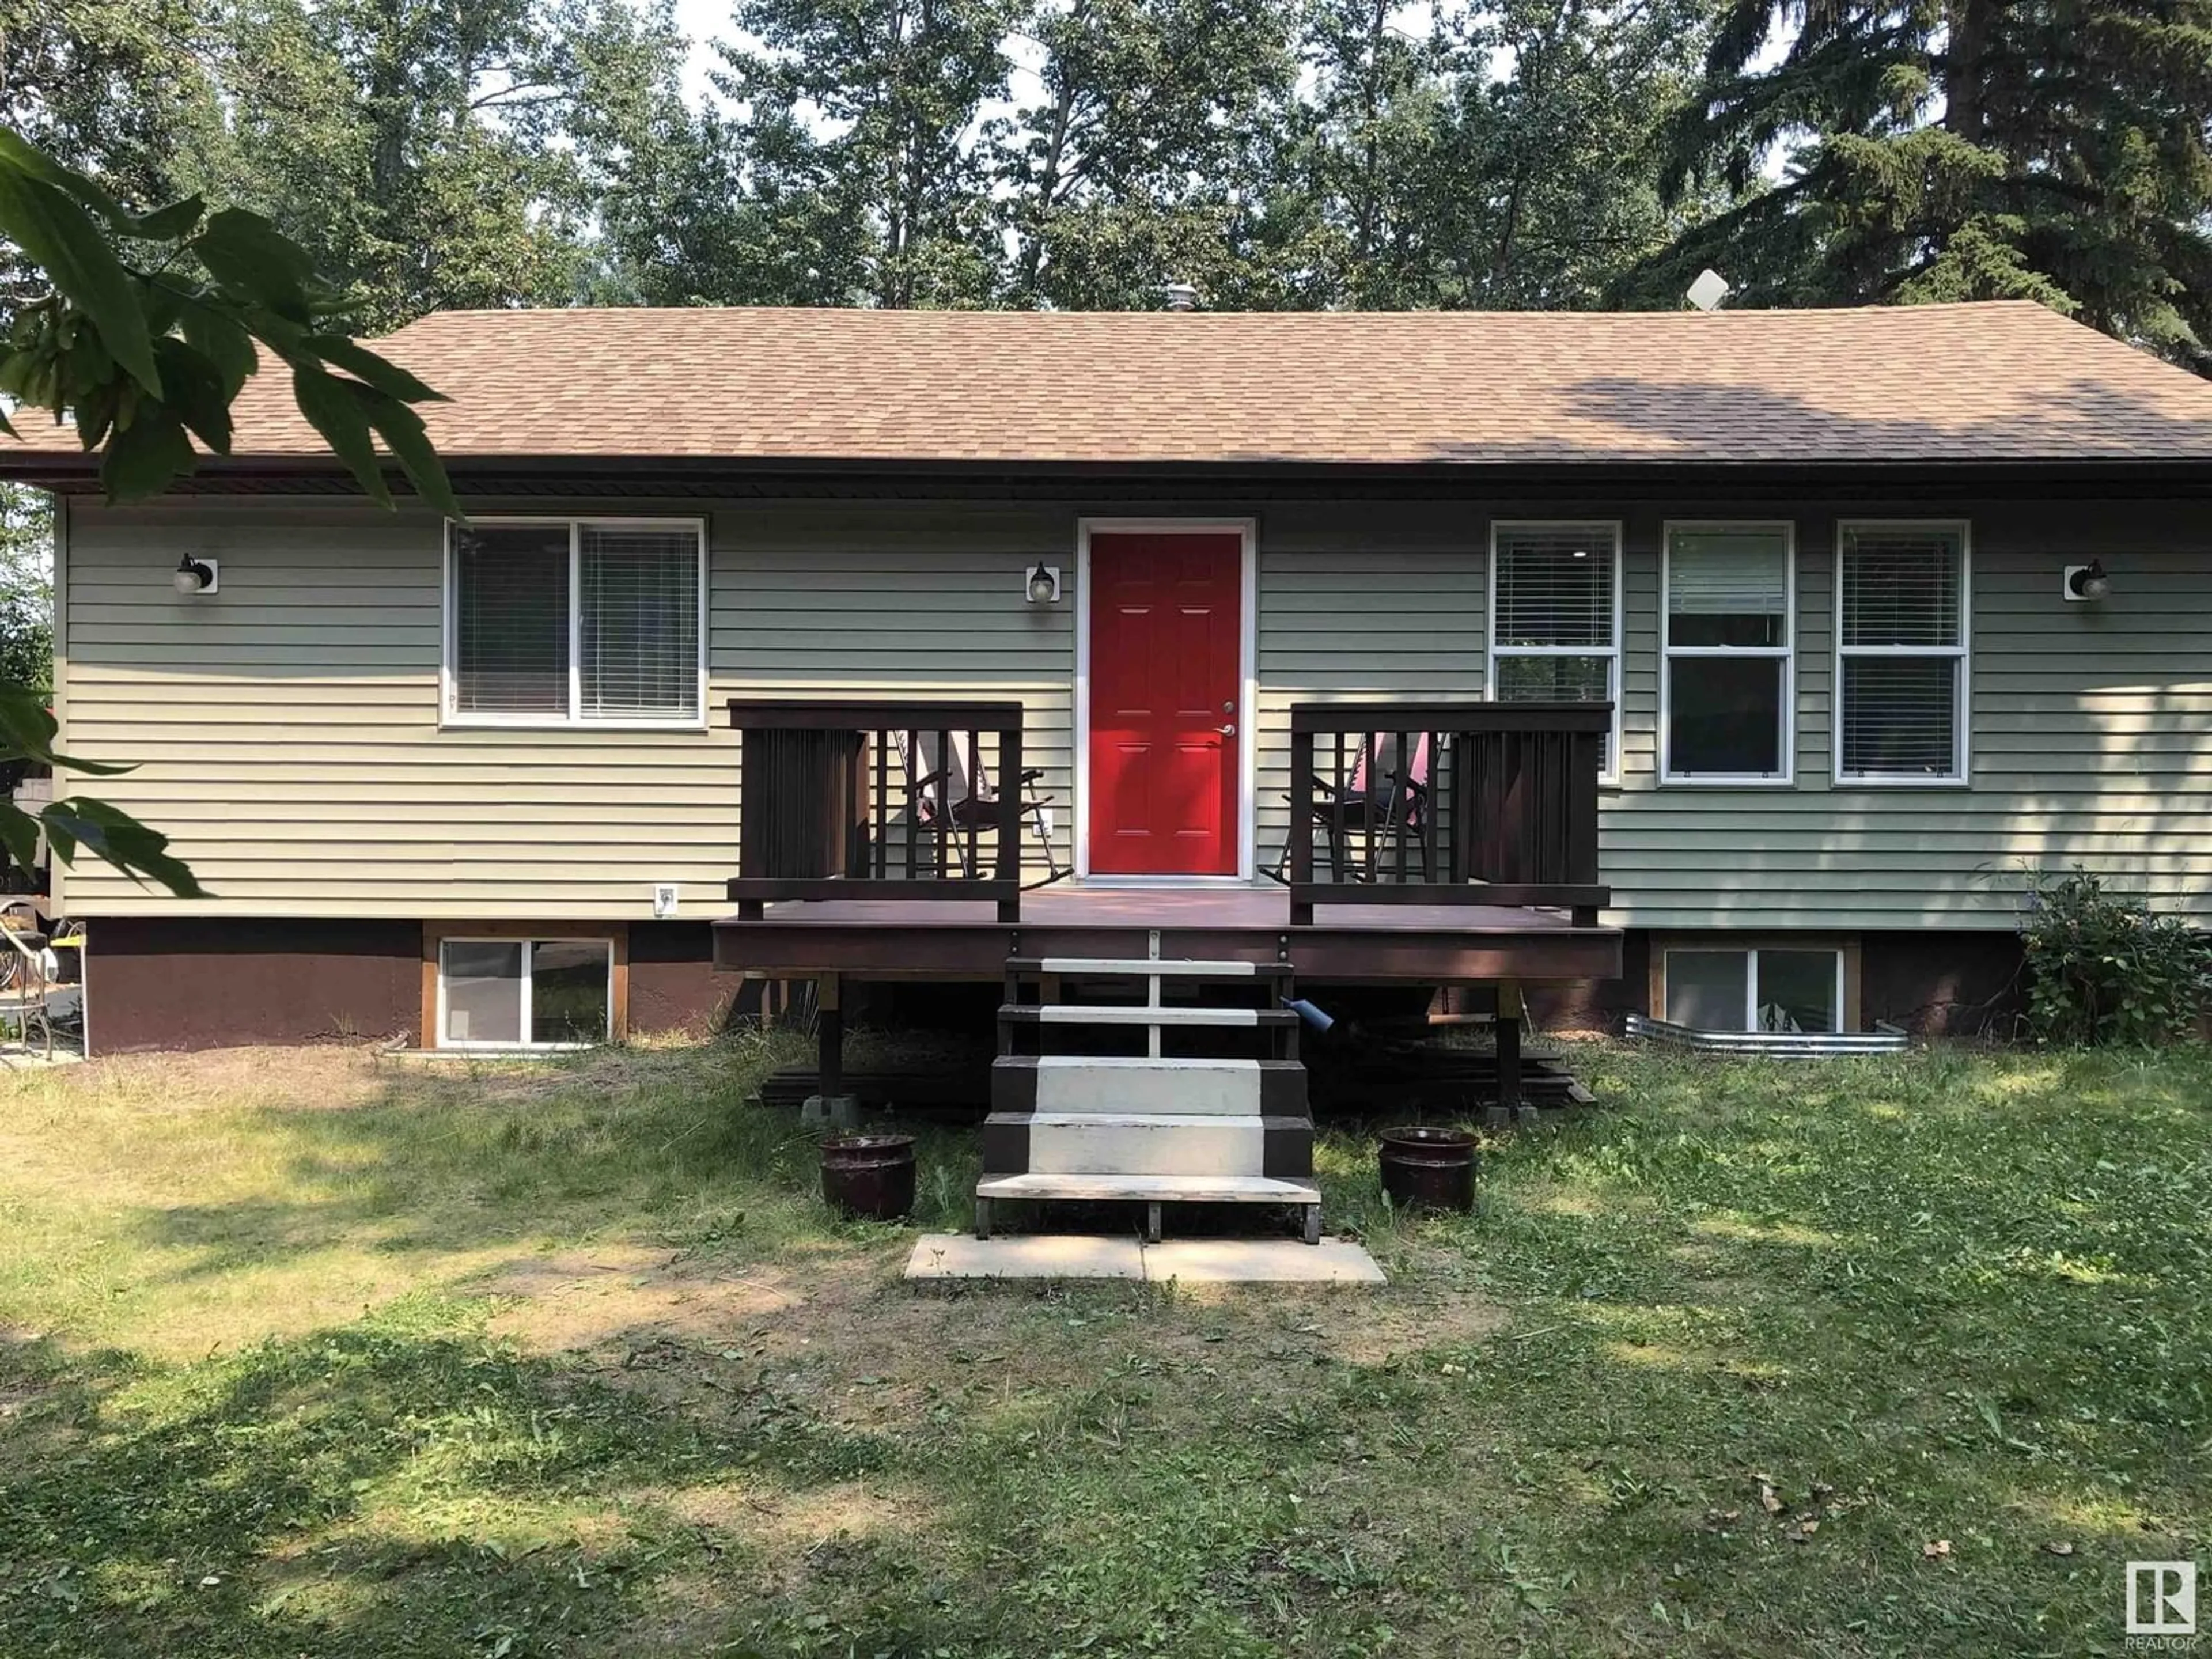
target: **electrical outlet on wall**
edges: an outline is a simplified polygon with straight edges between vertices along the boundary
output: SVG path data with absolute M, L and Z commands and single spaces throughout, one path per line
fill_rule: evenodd
M 653 891 L 653 907 L 655 918 L 666 918 L 675 915 L 679 902 L 679 890 L 676 884 L 655 884 Z

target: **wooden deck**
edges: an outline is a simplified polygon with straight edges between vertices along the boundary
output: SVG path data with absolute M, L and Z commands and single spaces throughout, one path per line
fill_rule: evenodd
M 1321 908 L 1314 922 L 1292 924 L 1291 890 L 1273 882 L 1185 888 L 1053 885 L 1022 895 L 1020 921 L 1003 922 L 988 898 L 916 903 L 890 898 L 824 899 L 771 902 L 759 919 L 726 918 L 714 923 L 716 967 L 768 978 L 800 978 L 833 973 L 866 979 L 1000 979 L 1008 957 L 1144 957 L 1157 931 L 1162 957 L 1267 962 L 1287 957 L 1309 982 L 1436 984 L 1504 980 L 1569 981 L 1618 977 L 1622 967 L 1621 933 L 1615 928 L 1575 925 L 1565 912 L 1466 904 L 1340 903 Z

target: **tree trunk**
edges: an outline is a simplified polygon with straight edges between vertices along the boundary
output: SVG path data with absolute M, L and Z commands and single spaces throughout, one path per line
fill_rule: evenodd
M 1357 217 L 1356 245 L 1363 269 L 1371 258 L 1378 208 L 1379 137 L 1376 131 L 1381 96 L 1382 57 L 1389 0 L 1374 0 L 1370 14 L 1366 43 L 1366 60 L 1362 99 L 1364 149 L 1360 200 Z
M 1947 0 L 1947 46 L 1938 69 L 1940 91 L 1945 100 L 1944 127 L 1968 143 L 1981 143 L 1986 135 L 1987 107 L 1985 99 L 1986 63 L 1995 10 L 1994 0 Z

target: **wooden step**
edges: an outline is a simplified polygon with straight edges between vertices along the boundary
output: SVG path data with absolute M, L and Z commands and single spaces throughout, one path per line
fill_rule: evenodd
M 1032 1114 L 993 1114 L 985 1122 L 982 1137 L 984 1170 L 992 1175 L 1020 1174 L 1246 1176 L 1300 1178 L 1312 1175 L 1313 1127 L 1306 1117 L 1152 1113 L 1120 1114 L 1039 1112 Z
M 994 1112 L 1135 1112 L 1304 1115 L 1309 1110 L 1305 1068 L 1297 1060 L 1127 1056 L 1009 1055 L 994 1060 L 989 1101 Z
M 1003 1023 L 1042 1025 L 1102 1025 L 1255 1029 L 1292 1025 L 1297 1023 L 1297 1014 L 1287 1009 L 1249 1009 L 1198 1006 L 1135 1006 L 1124 1005 L 1027 1006 L 1010 1005 L 1000 1007 L 999 1018 Z
M 987 1176 L 977 1182 L 976 1195 L 981 1199 L 1030 1200 L 1227 1202 L 1319 1205 L 1319 1188 L 1313 1181 L 1247 1176 L 1030 1174 Z
M 1219 980 L 1288 977 L 1294 970 L 1288 963 L 1261 964 L 1245 961 L 1133 958 L 1044 957 L 1009 959 L 1008 971 L 1029 976 L 1048 975 L 1082 977 L 1164 977 Z

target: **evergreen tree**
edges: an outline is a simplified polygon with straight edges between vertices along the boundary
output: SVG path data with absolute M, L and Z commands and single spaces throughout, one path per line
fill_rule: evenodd
M 1702 90 L 1673 131 L 1670 186 L 1717 180 L 1746 198 L 1697 228 L 1642 273 L 1630 291 L 1662 303 L 1703 264 L 1718 267 L 1749 304 L 1845 304 L 2031 297 L 2209 374 L 2212 363 L 2212 0 L 1805 0 L 1778 9 L 1769 0 L 1735 0 L 1718 26 Z M 1757 67 L 1778 41 L 1787 42 L 1770 67 Z
M 1281 177 L 1304 222 L 1296 239 L 1311 265 L 1314 301 L 1355 307 L 1562 308 L 1595 306 L 1625 272 L 1668 244 L 1676 226 L 1656 192 L 1652 148 L 1665 110 L 1679 99 L 1695 66 L 1702 35 L 1701 0 L 1507 0 L 1483 10 L 1439 9 L 1425 38 L 1407 34 L 1402 9 L 1364 0 L 1327 0 L 1315 11 L 1309 52 L 1316 70 L 1312 94 Z

